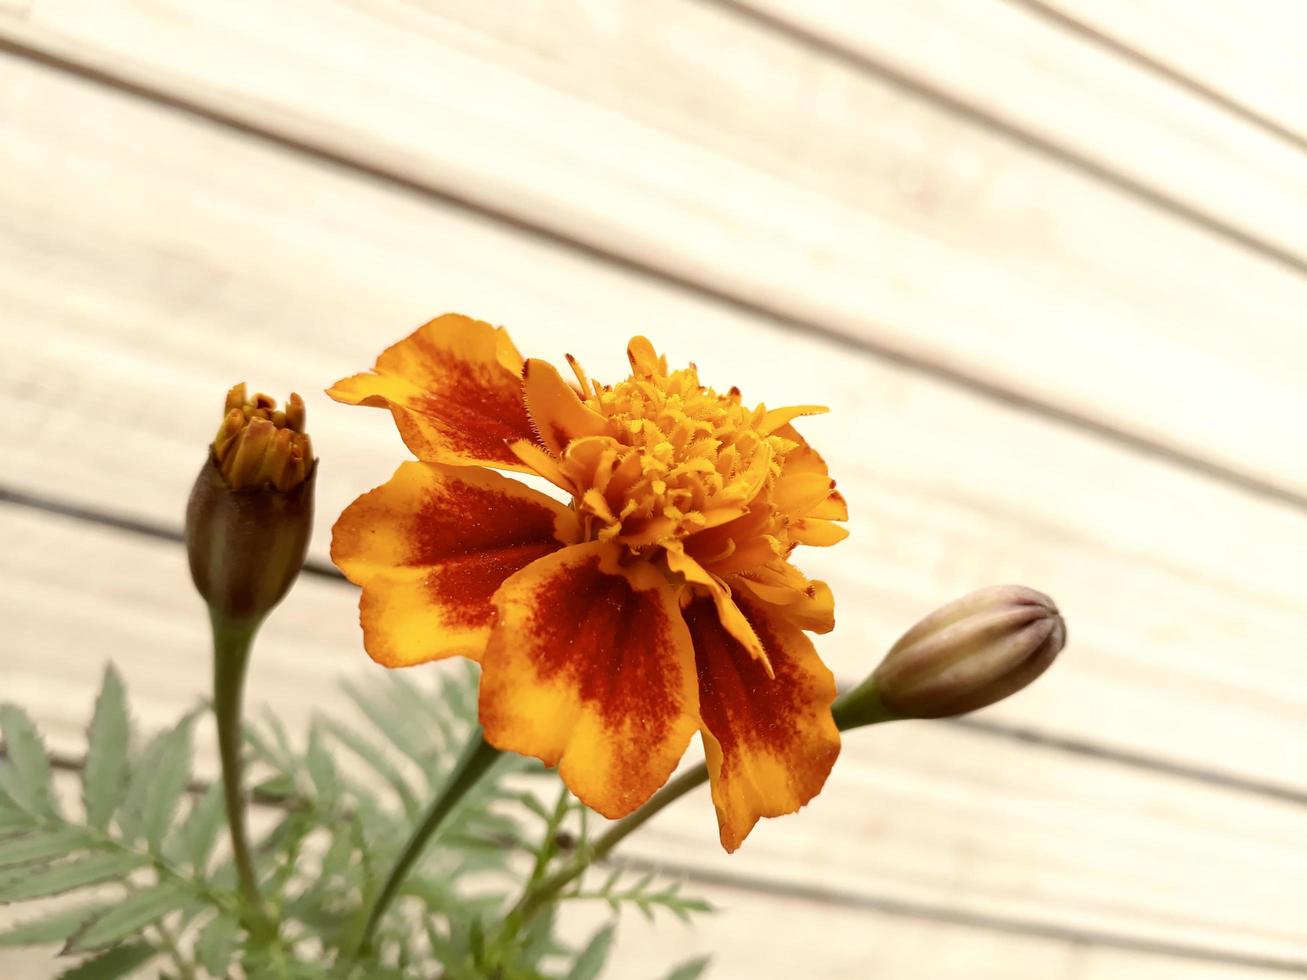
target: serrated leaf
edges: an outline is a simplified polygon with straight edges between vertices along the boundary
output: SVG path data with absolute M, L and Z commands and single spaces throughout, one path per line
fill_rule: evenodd
M 384 749 L 354 730 L 331 719 L 324 719 L 322 723 L 324 730 L 366 763 L 394 788 L 407 814 L 411 815 L 417 812 L 419 802 L 401 771 L 386 754 Z
M 600 894 L 607 895 L 611 893 L 624 872 L 624 868 L 618 867 L 611 872 L 600 889 Z
M 83 776 L 83 795 L 88 826 L 98 830 L 105 830 L 116 810 L 126 796 L 128 771 L 127 758 L 130 736 L 130 726 L 124 685 L 116 669 L 110 664 L 106 669 L 88 732 L 88 749 Z
M 252 788 L 251 795 L 257 801 L 269 803 L 282 803 L 295 798 L 298 794 L 298 788 L 293 778 L 283 774 L 277 774 L 261 781 Z
M 37 820 L 22 811 L 0 808 L 0 837 L 4 837 L 33 829 L 38 826 Z
M 667 976 L 664 980 L 699 980 L 706 970 L 711 959 L 706 956 L 688 961 L 676 967 Z
M 200 933 L 196 943 L 195 951 L 198 962 L 206 971 L 215 977 L 227 977 L 228 968 L 236 949 L 236 943 L 242 929 L 236 919 L 225 914 L 219 914 L 208 923 Z
M 0 902 L 9 902 L 46 897 L 120 878 L 149 862 L 139 855 L 123 853 L 99 853 L 33 871 L 26 869 L 10 872 L 0 877 Z
M 225 820 L 225 798 L 222 783 L 216 782 L 208 787 L 202 796 L 193 802 L 186 819 L 177 832 L 179 845 L 194 870 L 202 876 L 209 863 Z
M 163 731 L 155 734 L 146 744 L 132 764 L 125 798 L 116 815 L 116 821 L 125 841 L 132 844 L 142 836 L 147 803 L 147 797 L 152 777 L 157 770 L 158 762 L 168 731 Z
M 146 806 L 143 817 L 143 829 L 150 851 L 158 853 L 173 822 L 180 802 L 185 793 L 191 773 L 192 733 L 194 716 L 188 716 L 166 734 L 156 763 L 157 767 L 149 782 L 146 794 Z
M 289 735 L 282 720 L 266 706 L 263 712 L 264 722 L 276 741 L 276 754 L 282 761 L 284 770 L 293 770 L 295 766 L 296 755 L 290 741 Z
M 395 747 L 415 762 L 426 775 L 433 767 L 430 747 L 415 729 L 404 724 L 402 719 L 376 696 L 350 681 L 344 681 L 343 686 L 346 693 L 358 708 Z
M 131 974 L 157 956 L 159 952 L 147 944 L 137 943 L 120 945 L 88 960 L 60 974 L 58 980 L 118 980 Z
M 608 957 L 614 937 L 615 927 L 610 924 L 596 933 L 575 960 L 566 980 L 596 980 Z
M 96 843 L 95 839 L 79 828 L 65 827 L 52 830 L 39 830 L 0 841 L 0 868 L 35 862 L 47 861 L 91 847 Z
M 179 884 L 165 883 L 131 894 L 104 914 L 89 922 L 69 942 L 65 952 L 88 952 L 116 943 L 136 933 L 174 911 L 195 896 Z
M 3 734 L 8 764 L 0 769 L 3 776 L 3 790 L 19 807 L 34 815 L 57 817 L 59 813 L 53 792 L 51 772 L 43 742 L 37 729 L 25 712 L 13 704 L 0 705 L 0 734 Z
M 65 941 L 90 919 L 102 913 L 107 906 L 91 905 L 61 911 L 19 924 L 0 934 L 0 947 L 17 947 Z
M 321 726 L 316 722 L 311 725 L 305 761 L 317 798 L 317 806 L 322 814 L 330 814 L 334 812 L 339 801 L 341 790 L 341 779 L 332 760 L 323 743 Z

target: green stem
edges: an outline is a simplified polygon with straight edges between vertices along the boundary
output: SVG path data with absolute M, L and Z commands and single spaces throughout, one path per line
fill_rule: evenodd
M 619 821 L 597 840 L 593 846 L 577 854 L 573 861 L 526 892 L 509 913 L 507 919 L 509 929 L 513 931 L 528 920 L 545 904 L 583 874 L 592 863 L 602 860 L 623 840 L 664 808 L 691 790 L 708 781 L 708 771 L 704 763 L 677 776 L 655 794 L 643 807 Z
M 832 714 L 838 728 L 842 731 L 889 721 L 900 720 L 899 716 L 888 710 L 881 701 L 873 673 L 856 687 L 840 696 L 832 706 Z
M 510 930 L 515 930 L 585 872 L 590 865 L 605 858 L 618 844 L 664 808 L 691 790 L 708 782 L 707 765 L 701 764 L 676 777 L 651 798 L 643 807 L 619 821 L 584 852 L 579 852 L 570 864 L 527 890 L 510 912 L 506 920 Z M 881 705 L 873 680 L 869 678 L 856 688 L 839 697 L 832 707 L 832 715 L 840 731 L 899 719 Z
M 359 941 L 356 956 L 361 957 L 370 955 L 374 934 L 385 912 L 396 897 L 405 879 L 422 854 L 431 838 L 459 802 L 476 784 L 498 758 L 500 752 L 485 741 L 479 724 L 471 733 L 459 760 L 419 825 L 415 828 L 385 882 L 371 909 Z
M 247 918 L 252 933 L 265 936 L 271 929 L 260 895 L 252 859 L 247 830 L 242 757 L 242 710 L 244 685 L 251 649 L 260 621 L 230 621 L 219 613 L 211 612 L 214 653 L 214 705 L 226 808 L 235 865 L 241 893 L 248 907 Z

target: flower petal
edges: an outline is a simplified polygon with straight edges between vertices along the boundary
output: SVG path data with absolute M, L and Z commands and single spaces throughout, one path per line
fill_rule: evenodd
M 350 580 L 363 588 L 359 612 L 367 653 L 384 666 L 397 667 L 455 655 L 480 659 L 495 617 L 491 599 L 504 580 L 528 564 L 576 539 L 575 517 L 565 506 L 515 481 L 486 470 L 448 467 L 433 463 L 406 462 L 386 484 L 358 498 L 342 513 L 333 530 L 332 558 Z
M 829 709 L 837 693 L 833 676 L 818 657 L 811 642 L 800 629 L 768 613 L 765 608 L 736 597 L 761 639 L 776 673 L 770 680 L 761 666 L 722 625 L 711 600 L 697 598 L 683 612 L 695 645 L 703 737 L 722 844 L 730 852 L 739 846 L 759 819 L 794 812 L 819 793 L 839 752 L 840 738 Z
M 355 375 L 340 381 L 327 391 L 332 398 L 345 403 L 390 408 L 404 442 L 417 457 L 428 461 L 468 465 L 489 465 L 517 470 L 526 469 L 506 443 L 522 439 L 536 441 L 524 405 L 520 375 L 523 361 L 503 329 L 453 313 L 434 319 L 379 355 L 373 372 Z
M 755 579 L 750 573 L 731 577 L 730 582 L 734 589 L 744 588 L 757 599 L 774 607 L 774 612 L 799 628 L 822 634 L 830 632 L 834 627 L 834 595 L 828 584 L 823 581 L 804 579 L 804 586 L 797 590 L 789 585 L 779 586 Z
M 767 411 L 759 424 L 759 431 L 765 434 L 770 434 L 787 425 L 795 418 L 829 413 L 829 407 L 813 405 L 800 405 L 784 407 Z
M 479 710 L 487 741 L 499 748 L 533 756 L 558 767 L 565 783 L 586 804 L 611 819 L 626 815 L 646 801 L 670 776 L 698 725 L 694 654 L 675 594 L 660 571 L 643 562 L 619 567 L 620 548 L 611 543 L 591 542 L 568 548 L 535 562 L 507 581 L 494 598 L 499 617 L 484 658 Z
M 847 529 L 831 521 L 808 517 L 792 522 L 788 529 L 791 540 L 804 545 L 823 547 L 832 546 L 844 540 L 850 534 Z
M 668 372 L 666 358 L 658 355 L 651 342 L 643 336 L 637 335 L 630 340 L 627 351 L 628 360 L 635 375 L 646 377 L 665 377 Z
M 557 456 L 573 439 L 588 436 L 613 435 L 612 427 L 606 418 L 584 405 L 571 386 L 567 384 L 552 365 L 539 359 L 527 360 L 522 375 L 525 400 L 530 418 L 534 422 L 541 442 Z
M 679 548 L 666 548 L 665 557 L 669 570 L 684 577 L 686 581 L 703 587 L 711 597 L 722 625 L 750 655 L 761 662 L 765 673 L 771 676 L 771 670 L 763 644 L 748 620 L 734 602 L 731 590 L 722 579 L 707 571 L 696 561 Z
M 847 506 L 842 496 L 836 489 L 824 460 L 791 425 L 785 424 L 774 433 L 799 445 L 787 454 L 773 493 L 773 504 L 792 518 L 810 517 L 819 519 L 840 521 L 848 519 Z

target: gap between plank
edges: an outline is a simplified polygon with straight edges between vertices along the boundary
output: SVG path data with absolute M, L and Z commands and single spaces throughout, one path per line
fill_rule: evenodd
M 776 15 L 756 9 L 745 0 L 698 0 L 702 3 L 719 7 L 863 73 L 880 79 L 926 101 L 955 116 L 998 133 L 1010 140 L 1110 186 L 1124 194 L 1256 253 L 1298 274 L 1307 274 L 1307 258 L 1258 237 L 1145 183 L 1095 161 L 1062 144 L 852 48 L 818 34 Z
M 1050 5 L 1044 0 L 1004 0 L 1010 4 L 1026 9 L 1068 31 L 1082 36 L 1119 57 L 1132 63 L 1199 97 L 1300 150 L 1307 152 L 1307 138 L 1242 102 L 1237 100 L 1134 47 Z
M 787 330 L 813 335 L 919 376 L 940 381 L 997 404 L 1030 413 L 1116 445 L 1145 458 L 1158 459 L 1240 491 L 1307 513 L 1307 493 L 1199 456 L 1072 410 L 1061 408 L 959 370 L 865 337 L 855 337 L 823 323 L 791 315 L 708 282 L 690 279 L 505 210 L 381 166 L 369 160 L 257 126 L 232 113 L 195 102 L 140 81 L 0 36 L 0 51 L 45 67 L 87 80 L 193 118 L 197 118 L 318 162 L 373 179 L 397 190 L 487 219 L 532 239 L 562 248 L 699 298 L 705 298 Z M 808 41 L 840 57 L 855 58 L 814 37 Z M 731 0 L 700 0 L 737 8 Z M 790 32 L 782 23 L 769 21 L 775 29 Z M 1301 271 L 1307 271 L 1307 262 L 1292 260 Z M 903 85 L 916 91 L 917 84 L 905 79 Z M 763 15 L 740 11 L 742 15 L 763 19 Z
M 1297 806 L 1307 806 L 1307 791 L 1265 780 L 1260 780 L 1093 743 L 1081 739 L 1045 733 L 1019 725 L 967 717 L 943 720 L 945 724 L 959 727 L 987 736 L 1015 742 L 1046 751 L 1090 759 L 1097 763 L 1114 765 Z M 0 506 L 14 506 L 173 544 L 183 544 L 183 533 L 175 528 L 89 507 L 44 498 L 0 485 Z M 347 581 L 335 566 L 311 558 L 303 568 L 304 574 L 345 585 Z M 73 769 L 81 764 L 65 760 Z

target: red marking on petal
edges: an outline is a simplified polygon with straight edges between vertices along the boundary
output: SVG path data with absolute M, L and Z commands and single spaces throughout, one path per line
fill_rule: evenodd
M 805 712 L 804 690 L 792 683 L 792 662 L 772 663 L 777 676 L 770 679 L 762 662 L 755 658 L 721 624 L 716 607 L 710 598 L 703 597 L 693 600 L 683 614 L 694 640 L 700 689 L 700 709 L 704 722 L 721 744 L 725 758 L 724 769 L 739 763 L 738 749 L 745 744 L 783 750 L 792 737 L 791 730 L 795 720 Z M 780 648 L 776 635 L 754 617 L 748 617 L 766 650 L 770 652 Z
M 576 687 L 582 700 L 593 703 L 605 718 L 615 723 L 629 716 L 639 716 L 653 741 L 665 738 L 681 712 L 679 679 L 660 656 L 627 656 L 630 651 L 660 651 L 671 647 L 672 622 L 648 592 L 637 591 L 623 576 L 603 573 L 598 555 L 584 563 L 564 570 L 543 584 L 536 593 L 535 611 L 529 621 L 538 672 L 545 681 L 565 678 Z
M 507 578 L 537 559 L 553 552 L 560 546 L 554 542 L 536 542 L 446 559 L 432 570 L 426 584 L 433 599 L 444 607 L 446 619 L 450 624 L 463 627 L 488 627 L 494 624 L 495 614 L 491 601 L 493 595 Z
M 694 642 L 704 743 L 723 845 L 729 852 L 737 848 L 760 818 L 795 812 L 820 791 L 838 754 L 841 741 L 829 710 L 836 694 L 834 680 L 801 630 L 740 597 L 739 604 L 760 639 L 776 674 L 770 679 L 756 659 L 721 625 L 714 605 L 708 598 L 695 599 L 683 612 Z
M 516 464 L 516 458 L 507 448 L 506 443 L 525 438 L 534 439 L 519 384 L 504 372 L 470 362 L 418 335 L 413 338 L 414 344 L 441 379 L 441 389 L 415 399 L 413 409 L 442 423 L 443 435 L 453 449 L 470 457 L 506 461 Z
M 553 540 L 557 510 L 543 499 L 539 502 L 503 492 L 494 486 L 487 486 L 451 479 L 424 499 L 412 522 L 412 554 L 406 564 L 420 566 L 446 561 L 451 557 L 517 548 Z

